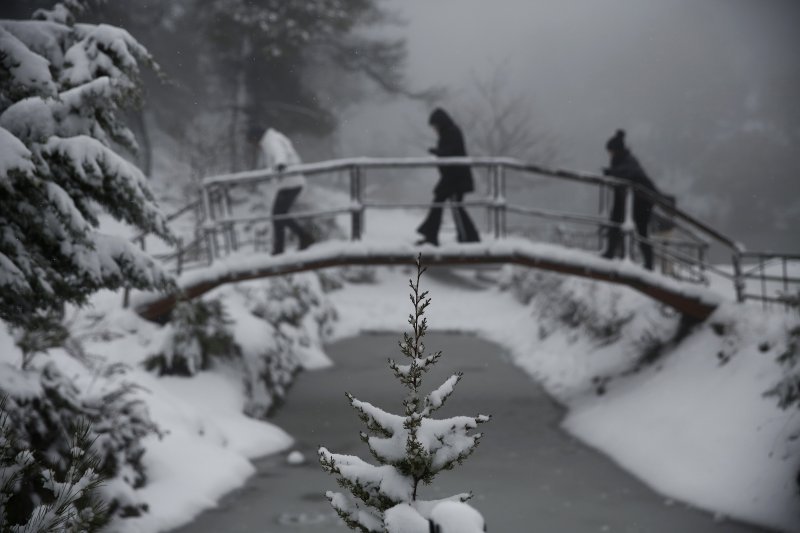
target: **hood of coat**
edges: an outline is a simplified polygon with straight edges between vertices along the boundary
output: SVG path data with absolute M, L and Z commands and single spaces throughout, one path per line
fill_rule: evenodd
M 436 108 L 431 114 L 429 118 L 429 124 L 440 131 L 444 131 L 451 130 L 457 126 L 451 116 L 442 108 Z

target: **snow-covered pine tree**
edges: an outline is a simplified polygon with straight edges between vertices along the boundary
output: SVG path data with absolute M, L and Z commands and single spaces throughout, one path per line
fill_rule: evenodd
M 30 449 L 21 446 L 9 415 L 3 408 L 6 398 L 2 397 L 0 401 L 0 532 L 31 533 L 62 531 L 97 531 L 107 524 L 110 516 L 109 509 L 103 502 L 98 489 L 107 480 L 99 471 L 100 459 L 92 449 L 91 428 L 87 421 L 80 419 L 72 430 L 68 459 L 60 472 L 38 460 Z M 32 479 L 41 486 L 43 493 L 34 500 L 26 500 L 21 494 L 30 489 Z
M 145 233 L 153 233 L 167 239 L 170 235 L 142 173 L 114 151 L 120 148 L 136 150 L 136 140 L 120 118 L 123 106 L 137 103 L 140 96 L 140 65 L 155 65 L 149 53 L 126 30 L 103 24 L 95 25 L 75 23 L 75 17 L 84 9 L 84 0 L 65 0 L 51 9 L 37 11 L 31 20 L 0 20 L 0 319 L 13 324 L 23 324 L 40 310 L 59 310 L 65 302 L 80 304 L 97 289 L 122 287 L 155 288 L 169 284 L 169 279 L 148 256 L 125 239 L 98 231 L 100 214 L 105 213 Z
M 328 491 L 326 495 L 334 509 L 351 529 L 366 532 L 384 532 L 383 512 L 402 503 L 408 503 L 425 518 L 434 506 L 444 500 L 466 501 L 471 495 L 467 493 L 458 494 L 442 500 L 428 501 L 419 499 L 419 483 L 430 484 L 438 472 L 451 469 L 469 456 L 479 443 L 482 433 L 470 433 L 480 424 L 490 420 L 488 415 L 454 417 L 436 420 L 430 416 L 445 403 L 462 377 L 461 373 L 454 374 L 435 390 L 426 395 L 421 393 L 423 375 L 440 359 L 441 351 L 426 356 L 423 340 L 428 327 L 424 312 L 430 304 L 427 291 L 420 293 L 420 279 L 425 270 L 418 256 L 416 279 L 409 281 L 414 312 L 408 316 L 412 333 L 405 333 L 399 347 L 408 364 L 402 364 L 390 359 L 389 366 L 398 380 L 409 390 L 403 402 L 404 415 L 392 414 L 347 394 L 347 398 L 370 432 L 360 434 L 380 466 L 373 465 L 355 456 L 335 454 L 323 447 L 319 448 L 319 459 L 325 471 L 337 476 L 337 482 L 351 494 Z

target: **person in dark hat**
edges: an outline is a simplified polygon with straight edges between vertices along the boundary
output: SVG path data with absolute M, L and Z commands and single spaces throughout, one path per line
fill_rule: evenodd
M 625 142 L 625 131 L 618 130 L 607 142 L 606 147 L 610 157 L 610 166 L 604 170 L 604 174 L 610 176 L 622 179 L 643 187 L 647 190 L 657 193 L 657 189 L 647 175 L 637 159 L 631 152 Z M 647 239 L 650 220 L 653 209 L 653 201 L 642 193 L 638 192 L 633 195 L 633 219 L 637 233 L 643 239 Z M 603 254 L 604 258 L 611 259 L 621 254 L 623 234 L 619 226 L 609 227 L 607 246 Z M 610 218 L 611 222 L 620 225 L 625 221 L 625 187 L 615 187 L 613 204 Z M 653 250 L 652 245 L 644 241 L 639 241 L 645 267 L 649 270 L 653 270 Z
M 439 204 L 449 201 L 456 204 L 461 203 L 465 194 L 474 191 L 474 183 L 470 167 L 463 165 L 439 166 L 440 178 L 434 190 L 433 204 Z M 429 152 L 439 157 L 467 156 L 462 132 L 447 112 L 437 107 L 430 116 L 429 123 L 439 136 L 436 148 L 431 148 Z M 477 230 L 466 209 L 459 205 L 452 205 L 452 212 L 459 242 L 479 242 L 480 238 Z M 442 207 L 434 205 L 430 209 L 425 219 L 416 231 L 423 236 L 417 243 L 438 245 L 438 235 L 442 219 Z

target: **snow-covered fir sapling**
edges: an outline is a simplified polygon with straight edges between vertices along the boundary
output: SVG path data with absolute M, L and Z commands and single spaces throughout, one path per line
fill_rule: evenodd
M 392 414 L 346 393 L 348 400 L 369 430 L 360 434 L 379 465 L 373 465 L 355 456 L 335 454 L 323 447 L 319 448 L 319 459 L 324 469 L 337 477 L 337 481 L 349 494 L 329 491 L 326 495 L 337 513 L 351 529 L 364 532 L 385 532 L 384 512 L 399 504 L 408 504 L 426 519 L 434 506 L 444 500 L 466 501 L 471 495 L 467 493 L 457 494 L 443 500 L 427 501 L 419 498 L 421 484 L 430 484 L 439 472 L 451 469 L 469 456 L 477 447 L 482 433 L 471 433 L 479 424 L 489 421 L 489 415 L 459 416 L 436 420 L 430 416 L 443 406 L 462 377 L 462 373 L 456 373 L 427 395 L 422 393 L 422 378 L 440 358 L 441 352 L 426 355 L 423 339 L 428 327 L 424 314 L 431 302 L 426 291 L 420 293 L 420 279 L 425 270 L 418 256 L 416 279 L 410 280 L 413 313 L 409 315 L 410 333 L 405 333 L 399 345 L 406 364 L 390 359 L 388 364 L 395 376 L 408 391 L 403 403 L 403 415 Z

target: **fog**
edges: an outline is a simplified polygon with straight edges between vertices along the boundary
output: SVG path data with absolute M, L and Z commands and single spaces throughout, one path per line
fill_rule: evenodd
M 435 103 L 456 109 L 457 120 L 469 121 L 470 108 L 460 103 L 473 80 L 500 71 L 509 94 L 523 95 L 538 130 L 546 131 L 555 143 L 556 165 L 595 171 L 606 165 L 605 140 L 618 128 L 627 129 L 629 144 L 663 192 L 677 195 L 680 205 L 755 249 L 799 250 L 796 227 L 800 221 L 800 103 L 800 2 L 772 0 L 386 0 L 386 6 L 396 11 L 406 22 L 393 30 L 408 40 L 408 80 L 414 88 L 445 87 L 449 91 Z M 346 154 L 419 155 L 433 140 L 425 123 L 431 104 L 377 97 L 348 111 L 341 125 L 339 151 Z M 464 129 L 469 146 L 471 131 Z
M 384 26 L 382 17 L 359 19 L 361 1 L 341 4 L 355 31 L 379 36 L 361 47 L 378 46 L 385 37 L 403 39 L 407 53 L 405 65 L 364 48 L 364 62 L 387 78 L 405 75 L 407 90 L 420 92 L 436 89 L 437 99 L 414 99 L 381 90 L 350 57 L 360 53 L 347 28 L 280 56 L 270 45 L 284 46 L 292 40 L 277 27 L 267 32 L 254 31 L 248 9 L 272 9 L 273 3 L 262 1 L 184 0 L 141 2 L 94 2 L 86 17 L 123 26 L 152 51 L 168 82 L 150 80 L 145 108 L 136 128 L 146 147 L 152 142 L 142 132 L 153 131 L 155 160 L 184 158 L 194 177 L 249 168 L 254 164 L 257 138 L 267 126 L 289 133 L 306 161 L 333 157 L 426 155 L 435 138 L 426 121 L 433 106 L 440 105 L 451 111 L 463 128 L 470 154 L 510 155 L 542 164 L 596 172 L 607 165 L 604 143 L 618 127 L 628 131 L 628 143 L 661 191 L 676 196 L 680 207 L 754 250 L 800 251 L 797 229 L 800 219 L 800 3 L 796 0 L 375 0 L 400 21 Z M 484 129 L 492 117 L 478 89 L 487 89 L 508 108 L 513 125 L 527 130 L 512 143 L 487 142 Z M 433 171 L 393 175 L 377 193 L 427 202 L 436 175 Z M 2 0 L 0 17 L 22 17 L 51 0 Z M 573 195 L 552 187 L 528 192 L 548 204 Z M 302 32 L 325 31 L 324 17 L 303 19 Z M 245 40 L 258 38 L 262 48 L 245 53 Z M 309 4 L 294 2 L 294 10 L 301 13 Z M 232 5 L 243 9 L 244 15 L 231 16 Z M 149 173 L 150 153 L 141 164 Z M 166 144 L 157 138 L 165 132 L 170 138 Z

